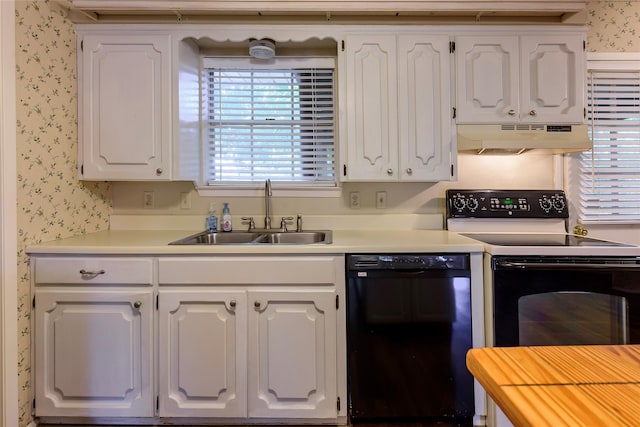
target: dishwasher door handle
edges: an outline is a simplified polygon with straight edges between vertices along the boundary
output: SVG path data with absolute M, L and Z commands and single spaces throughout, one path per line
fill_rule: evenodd
M 583 269 L 591 269 L 596 270 L 613 269 L 640 270 L 640 264 L 626 264 L 622 263 L 618 264 L 596 263 L 590 263 L 586 262 L 578 263 L 543 263 L 523 262 L 497 261 L 495 267 L 507 269 L 534 269 L 538 270 L 542 269 L 549 270 L 560 270 Z

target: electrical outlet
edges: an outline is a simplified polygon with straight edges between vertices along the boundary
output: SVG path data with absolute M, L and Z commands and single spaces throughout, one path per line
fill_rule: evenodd
M 180 195 L 180 208 L 183 209 L 190 209 L 191 207 L 191 193 L 189 192 L 181 192 Z
M 153 208 L 155 204 L 154 196 L 154 191 L 144 191 L 143 202 L 143 207 L 146 208 Z
M 379 191 L 377 192 L 376 193 L 376 207 L 379 209 L 385 209 L 386 207 L 387 199 L 387 195 L 386 191 Z
M 350 192 L 349 195 L 349 204 L 350 208 L 354 209 L 358 209 L 361 207 L 360 198 L 360 192 Z

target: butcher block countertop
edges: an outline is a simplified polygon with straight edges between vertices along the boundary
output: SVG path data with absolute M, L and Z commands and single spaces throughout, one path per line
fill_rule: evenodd
M 554 346 L 474 348 L 467 353 L 467 367 L 516 427 L 533 426 L 537 427 L 548 426 L 558 427 L 563 426 L 637 426 L 640 421 L 640 345 L 609 345 L 605 346 Z

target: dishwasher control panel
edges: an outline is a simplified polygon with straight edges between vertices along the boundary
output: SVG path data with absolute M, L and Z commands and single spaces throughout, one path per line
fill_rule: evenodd
M 564 191 L 560 190 L 452 190 L 446 191 L 446 202 L 447 218 L 568 218 L 568 206 Z
M 347 266 L 348 270 L 378 270 L 411 269 L 416 270 L 439 269 L 460 269 L 464 270 L 469 268 L 469 256 L 466 254 L 358 254 L 348 255 Z

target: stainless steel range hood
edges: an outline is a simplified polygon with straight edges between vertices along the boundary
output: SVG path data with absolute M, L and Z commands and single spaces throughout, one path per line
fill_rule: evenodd
M 518 154 L 530 150 L 541 150 L 553 153 L 562 153 L 591 150 L 593 144 L 588 137 L 586 124 L 571 125 L 545 124 L 517 124 L 483 125 L 457 125 L 458 151 L 463 152 L 511 154 Z

